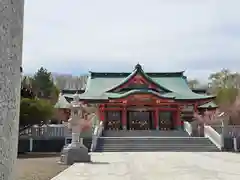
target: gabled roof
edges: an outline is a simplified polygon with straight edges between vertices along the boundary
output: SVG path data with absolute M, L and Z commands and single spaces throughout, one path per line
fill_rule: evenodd
M 59 94 L 58 102 L 56 103 L 54 107 L 60 109 L 70 109 L 71 107 L 71 105 L 62 94 Z
M 218 108 L 218 104 L 217 106 L 213 101 L 209 101 L 211 102 L 208 102 L 202 105 L 198 106 L 198 108 L 205 108 L 203 109 L 208 108 Z
M 153 79 L 144 72 L 140 64 L 137 64 L 135 67 L 134 71 L 125 78 L 118 84 L 113 87 L 112 87 L 106 92 L 111 92 L 128 82 L 129 80 L 138 74 L 142 76 L 144 78 L 150 83 L 154 84 L 155 85 L 161 89 L 167 92 L 171 92 L 170 90 L 165 87 L 161 86 L 161 84 L 156 83 Z
M 167 90 L 165 93 L 160 95 L 163 97 L 173 98 L 181 100 L 190 100 L 203 99 L 214 98 L 214 96 L 209 96 L 201 94 L 194 93 L 189 87 L 187 83 L 186 78 L 183 74 L 183 70 L 182 72 L 169 72 L 159 73 L 153 72 L 149 73 L 147 72 L 143 72 L 143 75 L 146 75 L 149 80 L 157 85 Z M 123 83 L 135 73 L 136 67 L 132 73 L 120 72 L 122 73 L 116 73 L 110 72 L 112 73 L 104 72 L 101 73 L 97 72 L 91 72 L 88 79 L 86 88 L 84 93 L 80 95 L 80 98 L 88 100 L 90 99 L 101 100 L 106 100 L 112 97 L 121 97 L 121 94 L 109 94 L 109 90 L 113 89 Z

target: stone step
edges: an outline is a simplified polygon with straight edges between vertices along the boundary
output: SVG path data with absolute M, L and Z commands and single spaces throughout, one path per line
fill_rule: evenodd
M 118 149 L 125 148 L 133 149 L 140 148 L 144 148 L 151 149 L 158 148 L 156 149 L 167 148 L 186 148 L 184 149 L 189 148 L 207 148 L 211 147 L 212 148 L 217 148 L 214 146 L 209 145 L 205 146 L 201 146 L 197 145 L 191 146 L 177 145 L 173 145 L 171 146 L 99 146 L 98 148 L 102 149 L 103 148 L 111 148 L 109 149 L 114 148 Z
M 216 145 L 210 144 L 190 144 L 192 145 L 186 144 L 164 144 L 166 145 L 162 144 L 153 144 L 155 145 L 147 144 L 131 144 L 133 145 L 129 144 L 102 144 L 98 146 L 101 147 L 117 147 L 115 148 L 122 147 L 201 147 L 214 146 Z
M 169 140 L 167 139 L 171 140 L 175 140 L 175 139 L 179 140 L 183 139 L 184 140 L 193 140 L 191 139 L 195 140 L 208 139 L 204 137 L 155 137 L 147 136 L 145 137 L 101 137 L 98 139 L 114 140 L 142 140 L 140 139 L 145 140 L 150 140 L 148 139 L 155 140 L 165 140 L 163 139 Z
M 167 147 L 165 148 L 161 148 L 155 149 L 157 148 L 152 149 L 150 148 L 142 149 L 136 148 L 138 149 L 128 148 L 122 148 L 120 149 L 112 148 L 96 149 L 95 153 L 96 152 L 219 152 L 220 150 L 215 147 L 208 147 L 204 148 L 200 147 L 192 148 L 177 148 L 171 149 Z
M 104 131 L 103 134 L 104 137 L 140 137 L 144 136 L 159 137 L 187 137 L 188 135 L 185 131 L 179 130 L 168 131 L 152 130 L 131 130 L 133 131 L 125 130 L 116 131 L 114 130 L 106 130 L 108 131 Z
M 176 152 L 174 151 L 191 152 L 191 151 L 198 152 L 219 151 L 219 150 L 208 138 L 200 137 L 145 137 L 121 137 L 123 138 L 115 137 L 104 137 L 100 138 L 98 142 L 99 142 L 98 146 L 96 150 L 98 152 L 122 152 L 120 151 L 127 152 L 140 152 L 161 151 L 165 151 Z
M 135 145 L 137 144 L 130 145 L 126 145 L 122 144 L 122 145 L 109 144 L 107 145 L 102 145 L 98 146 L 97 151 L 128 151 L 129 150 L 134 151 L 132 150 L 144 152 L 145 151 L 194 151 L 198 150 L 201 151 L 219 151 L 219 149 L 214 145 L 201 145 L 197 144 L 193 145 L 183 144 L 162 145 L 161 144 L 157 145 Z
M 97 147 L 96 151 L 99 152 L 154 152 L 158 151 L 181 152 L 216 152 L 220 150 L 207 138 L 203 137 L 190 137 L 186 132 L 182 131 L 158 131 L 152 130 L 154 131 L 104 131 L 104 136 L 99 138 Z
M 131 145 L 136 144 L 146 144 L 150 145 L 157 144 L 163 144 L 161 145 L 168 144 L 194 144 L 205 145 L 212 144 L 212 143 L 209 139 L 205 138 L 159 138 L 155 139 L 149 138 L 144 139 L 140 138 L 132 139 L 134 138 L 128 139 L 108 139 L 100 138 L 98 142 L 100 143 L 98 144 L 127 144 Z

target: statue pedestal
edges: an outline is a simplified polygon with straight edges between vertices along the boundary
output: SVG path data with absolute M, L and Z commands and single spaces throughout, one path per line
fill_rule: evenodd
M 60 163 L 68 165 L 72 165 L 73 163 L 86 162 L 90 162 L 91 160 L 90 156 L 88 152 L 88 150 L 82 143 L 78 142 L 77 143 L 73 143 L 68 145 L 64 147 L 61 153 Z

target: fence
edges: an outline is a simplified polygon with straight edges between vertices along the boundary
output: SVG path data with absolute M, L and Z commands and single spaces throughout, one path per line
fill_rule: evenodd
M 235 125 L 235 126 L 228 125 L 223 127 L 224 126 L 218 125 L 211 125 L 212 128 L 222 136 L 223 140 L 223 146 L 226 151 L 232 151 L 232 150 L 236 151 L 240 151 L 240 126 Z
M 212 128 L 220 134 L 224 133 L 223 135 L 226 137 L 239 137 L 240 135 L 240 128 L 239 124 L 238 126 L 236 125 L 232 126 L 234 125 L 230 125 L 224 126 L 224 129 L 223 126 L 219 125 L 211 125 Z
M 203 134 L 204 136 L 209 138 L 217 147 L 223 149 L 221 150 L 230 151 L 240 151 L 240 126 L 236 126 L 227 125 L 223 127 L 222 125 L 213 125 L 209 126 L 205 125 L 203 130 Z M 194 124 L 188 122 L 184 122 L 184 128 L 186 132 L 190 135 L 195 136 L 201 136 L 201 132 L 197 131 L 197 127 L 194 127 Z
M 18 147 L 18 151 L 19 153 L 32 152 L 61 152 L 62 149 L 64 145 L 71 143 L 71 139 L 59 138 L 41 139 L 42 138 L 38 139 L 22 137 L 19 140 Z M 92 142 L 92 138 L 83 138 L 83 143 L 89 150 L 90 152 Z
M 27 152 L 60 152 L 63 146 L 71 142 L 71 130 L 69 130 L 67 126 L 63 124 L 50 124 L 48 125 L 38 126 L 36 125 L 21 132 L 19 139 L 18 150 L 20 153 Z M 83 142 L 86 147 L 90 149 L 91 148 L 92 136 L 92 130 L 90 129 L 89 131 L 83 132 L 81 133 L 80 137 L 83 138 Z
M 22 132 L 21 132 L 20 136 L 24 136 L 35 137 L 43 137 L 47 138 L 52 137 L 67 137 L 71 136 L 71 131 L 65 126 L 67 125 L 61 124 L 57 125 L 53 124 L 49 124 L 49 125 L 38 126 L 38 125 L 33 126 L 27 129 Z
M 34 138 L 45 138 L 62 137 L 66 138 L 67 137 L 71 137 L 71 130 L 68 129 L 67 125 L 63 124 L 48 124 L 46 125 L 40 126 L 36 125 L 29 128 L 21 132 L 20 136 L 26 136 Z M 88 138 L 92 137 L 92 134 L 94 130 L 96 125 L 99 125 L 99 120 L 97 116 L 95 115 L 90 115 L 89 118 L 91 119 L 92 123 L 92 129 L 85 131 L 81 133 L 81 138 Z
M 51 124 L 47 125 L 39 126 L 37 125 L 33 126 L 27 129 L 22 132 L 21 131 L 20 137 L 24 137 L 41 138 L 46 138 L 44 139 L 57 137 L 59 138 L 62 137 L 64 138 L 71 137 L 71 131 L 66 125 L 62 124 L 57 124 L 59 125 L 54 124 Z M 88 131 L 82 132 L 81 135 L 82 138 L 88 138 L 92 137 L 92 131 L 91 129 Z

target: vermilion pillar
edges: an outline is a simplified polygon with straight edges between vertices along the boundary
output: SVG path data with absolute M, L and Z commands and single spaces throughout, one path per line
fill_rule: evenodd
M 197 101 L 194 105 L 194 112 L 197 113 L 198 113 L 198 107 L 197 109 L 198 105 L 198 104 Z
M 122 110 L 122 126 L 123 130 L 126 130 L 127 128 L 127 112 L 125 106 Z
M 99 116 L 100 121 L 104 121 L 105 117 L 105 110 L 103 106 L 100 106 L 99 110 L 99 114 L 100 118 Z
M 176 118 L 175 125 L 176 129 L 181 129 L 182 127 L 181 113 L 181 109 L 179 106 L 176 112 Z
M 155 114 L 154 112 L 155 116 L 155 119 L 154 117 L 155 123 L 154 122 L 155 125 L 156 130 L 159 130 L 159 109 L 157 108 L 155 108 Z

